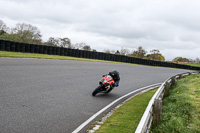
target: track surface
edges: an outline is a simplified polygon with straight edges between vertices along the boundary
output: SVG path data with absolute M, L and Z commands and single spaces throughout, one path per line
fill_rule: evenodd
M 164 68 L 140 66 L 136 65 L 118 64 L 94 62 L 79 61 L 61 60 L 30 59 L 29 59 L 0 58 L 0 133 L 17 133 L 15 132 L 23 133 L 40 133 L 44 132 L 53 133 L 70 133 L 91 116 L 114 100 L 136 89 L 153 84 L 162 82 L 169 77 L 179 73 L 186 72 L 187 70 L 172 69 Z M 114 90 L 109 94 L 100 95 L 96 97 L 91 96 L 92 91 L 96 88 L 102 75 L 107 73 L 115 68 L 120 72 L 121 76 L 120 86 Z

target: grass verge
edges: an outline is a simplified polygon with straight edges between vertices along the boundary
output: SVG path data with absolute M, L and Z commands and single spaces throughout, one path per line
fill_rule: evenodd
M 191 66 L 200 67 L 200 63 L 181 63 L 179 64 L 187 65 Z
M 152 128 L 151 132 L 156 133 L 200 133 L 200 74 L 196 74 L 198 75 L 193 75 L 185 77 L 176 82 L 175 85 L 171 87 L 170 92 L 170 96 L 167 98 L 163 100 L 162 119 L 162 124 L 157 127 Z
M 16 52 L 0 51 L 0 57 L 4 57 L 19 58 L 30 58 L 45 59 L 51 59 L 66 60 L 72 60 L 85 61 L 100 62 L 110 63 L 125 64 L 133 65 L 146 66 L 148 65 L 137 64 L 127 63 L 122 62 L 108 61 L 104 60 L 92 59 L 82 58 L 67 56 L 52 55 L 42 54 L 28 53 Z M 163 67 L 160 67 L 161 68 L 176 69 L 178 68 Z M 158 67 L 160 66 L 148 66 L 149 67 Z
M 112 116 L 111 116 L 103 123 L 99 129 L 100 130 L 95 131 L 95 133 L 128 133 L 135 132 L 135 131 L 146 108 L 152 96 L 153 96 L 157 89 L 154 89 L 142 94 L 138 95 L 130 100 L 126 102 L 115 111 Z
M 67 60 L 71 60 L 86 61 L 100 62 L 113 63 L 123 64 L 138 65 L 138 64 L 125 63 L 121 62 L 108 61 L 104 60 L 91 59 L 83 58 L 74 57 L 66 56 L 53 55 L 41 54 L 30 53 L 14 52 L 0 51 L 0 57 L 4 57 L 19 58 L 31 58 L 46 59 L 52 59 Z

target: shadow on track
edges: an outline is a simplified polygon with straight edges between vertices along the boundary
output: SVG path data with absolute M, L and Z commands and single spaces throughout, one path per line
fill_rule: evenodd
M 113 93 L 100 93 L 95 96 L 91 96 L 95 98 L 101 98 L 99 99 L 104 98 L 117 98 L 119 96 Z

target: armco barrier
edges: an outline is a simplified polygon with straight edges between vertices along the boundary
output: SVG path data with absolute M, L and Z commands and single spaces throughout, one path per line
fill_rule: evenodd
M 160 123 L 161 117 L 162 103 L 162 99 L 168 96 L 169 94 L 169 92 L 170 86 L 174 84 L 177 80 L 182 78 L 183 77 L 187 75 L 196 74 L 198 74 L 198 72 L 191 72 L 193 73 L 188 72 L 188 73 L 179 74 L 167 79 L 159 88 L 149 102 L 149 103 L 141 119 L 135 132 L 136 133 L 148 133 L 150 128 L 152 124 L 155 125 L 161 124 Z
M 25 44 L 25 43 L 14 42 L 2 40 L 0 40 L 0 50 L 3 51 L 23 52 L 30 53 L 34 53 L 45 54 L 54 55 L 69 56 L 82 58 L 97 59 L 102 60 L 113 61 L 129 63 L 146 65 L 153 66 L 169 67 L 176 68 L 187 69 L 196 70 L 200 70 L 200 67 L 196 67 L 187 65 L 178 64 L 174 63 L 157 61 L 151 60 L 142 59 L 133 57 L 127 57 L 129 56 L 111 54 L 99 52 L 88 51 L 73 49 L 58 47 L 49 46 L 45 45 Z

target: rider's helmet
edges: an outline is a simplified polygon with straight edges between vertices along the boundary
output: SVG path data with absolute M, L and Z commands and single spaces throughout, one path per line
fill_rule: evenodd
M 109 75 L 114 78 L 118 78 L 119 76 L 119 72 L 116 70 L 109 72 Z

